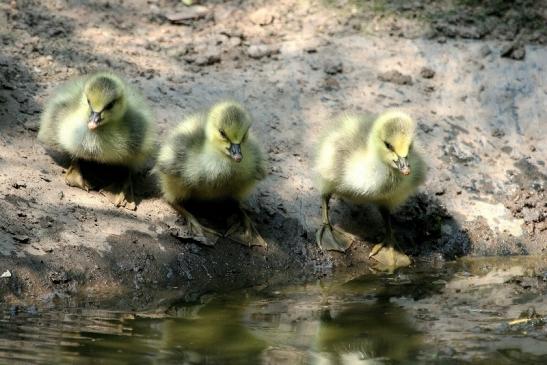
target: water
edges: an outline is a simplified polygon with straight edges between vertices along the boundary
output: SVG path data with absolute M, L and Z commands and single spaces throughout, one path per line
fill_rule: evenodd
M 463 363 L 484 364 L 547 364 L 547 264 L 547 258 L 506 258 L 466 260 L 436 268 L 427 265 L 389 275 L 368 273 L 355 277 L 340 276 L 315 283 L 279 288 L 259 288 L 204 297 L 200 303 L 180 306 L 161 313 L 130 313 L 88 309 L 36 310 L 32 307 L 5 311 L 0 322 L 0 363 L 11 364 L 49 363 L 94 364 L 401 364 L 459 364 Z

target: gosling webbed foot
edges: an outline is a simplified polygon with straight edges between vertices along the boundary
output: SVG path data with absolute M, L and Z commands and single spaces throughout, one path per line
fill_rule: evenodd
M 211 247 L 215 245 L 219 238 L 222 234 L 211 228 L 201 225 L 195 218 L 192 220 L 187 218 L 188 227 L 191 235 L 194 240 L 203 245 Z
M 333 227 L 329 224 L 323 224 L 316 234 L 316 240 L 319 247 L 323 250 L 330 250 L 335 251 L 344 252 L 350 247 L 354 240 L 353 236 L 343 231 Z
M 131 177 L 127 177 L 129 178 L 120 186 L 117 182 L 105 188 L 100 190 L 100 193 L 108 199 L 112 203 L 117 207 L 121 207 L 125 208 L 129 210 L 136 210 L 136 204 L 133 191 L 132 185 L 132 181 Z
M 194 216 L 181 206 L 177 204 L 171 203 L 172 207 L 182 216 L 186 219 L 187 228 L 190 238 L 194 240 L 200 244 L 211 247 L 215 245 L 219 238 L 224 235 L 211 228 L 203 226 Z
M 369 258 L 376 261 L 375 269 L 382 271 L 392 272 L 398 268 L 409 266 L 411 263 L 411 259 L 405 254 L 396 249 L 393 245 L 386 245 L 381 243 L 374 246 L 369 254 Z
M 106 188 L 102 189 L 101 188 L 100 193 L 104 196 L 113 204 L 117 207 L 121 207 L 125 208 L 129 210 L 136 210 L 136 204 L 132 195 L 132 194 L 128 195 L 125 191 L 121 190 L 122 191 L 114 191 L 110 190 L 110 186 Z
M 256 246 L 267 247 L 267 243 L 260 234 L 252 221 L 247 215 L 246 213 L 242 211 L 242 222 L 237 222 L 230 227 L 224 236 L 231 239 L 234 241 L 249 247 Z
M 65 174 L 64 178 L 67 185 L 73 187 L 77 187 L 82 189 L 88 192 L 91 188 L 91 186 L 87 180 L 82 176 L 80 168 L 77 163 L 72 163 L 69 167 Z

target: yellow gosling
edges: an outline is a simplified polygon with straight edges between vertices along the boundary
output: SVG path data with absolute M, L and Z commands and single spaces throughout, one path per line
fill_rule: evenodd
M 188 199 L 211 200 L 230 198 L 240 202 L 252 191 L 258 181 L 265 177 L 265 163 L 261 149 L 249 130 L 252 123 L 250 115 L 242 106 L 234 102 L 229 101 L 216 104 L 205 113 L 197 114 L 189 117 L 177 126 L 161 149 L 155 169 L 158 175 L 163 196 L 187 221 L 193 234 L 204 238 L 208 234 L 219 234 L 211 229 L 203 226 L 183 206 L 183 202 Z M 241 236 L 237 234 L 237 226 L 231 227 L 226 235 L 243 244 L 266 246 L 266 243 L 240 205 L 240 210 L 244 232 Z

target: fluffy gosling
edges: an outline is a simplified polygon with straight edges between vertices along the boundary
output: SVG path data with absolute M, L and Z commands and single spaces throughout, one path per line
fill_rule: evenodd
M 155 142 L 155 133 L 150 112 L 142 98 L 119 77 L 111 73 L 101 72 L 70 81 L 57 90 L 47 104 L 41 117 L 38 139 L 48 146 L 69 155 L 72 161 L 65 175 L 66 184 L 89 191 L 90 185 L 81 174 L 80 160 L 94 161 L 102 164 L 126 167 L 129 171 L 127 179 L 119 186 L 116 182 L 111 189 L 115 194 L 106 194 L 116 206 L 133 204 L 133 197 L 131 171 L 142 168 L 145 162 L 152 154 Z
M 211 200 L 227 198 L 238 200 L 244 231 L 243 235 L 237 235 L 237 225 L 231 226 L 226 235 L 243 244 L 265 246 L 267 244 L 257 231 L 247 214 L 242 210 L 240 202 L 251 192 L 257 182 L 265 177 L 265 163 L 260 147 L 249 131 L 252 122 L 249 114 L 242 106 L 234 102 L 229 101 L 216 104 L 205 113 L 197 114 L 189 117 L 176 127 L 161 149 L 155 169 L 158 174 L 163 196 L 180 214 L 186 218 L 192 233 L 198 237 L 207 237 L 206 234 L 219 234 L 211 229 L 201 225 L 194 216 L 182 206 L 186 199 Z
M 348 234 L 332 227 L 329 218 L 329 199 L 335 194 L 353 203 L 373 203 L 378 206 L 385 223 L 386 235 L 384 242 L 375 246 L 369 256 L 383 264 L 392 267 L 406 266 L 411 263 L 409 257 L 393 249 L 396 244 L 391 224 L 390 213 L 416 191 L 418 187 L 425 179 L 425 165 L 420 154 L 412 147 L 415 131 L 415 122 L 406 114 L 399 111 L 388 111 L 374 119 L 361 116 L 347 116 L 341 119 L 335 127 L 326 134 L 319 147 L 316 164 L 320 180 L 319 185 L 322 196 L 322 225 L 316 236 L 317 243 L 322 249 L 344 251 L 350 246 L 352 239 Z

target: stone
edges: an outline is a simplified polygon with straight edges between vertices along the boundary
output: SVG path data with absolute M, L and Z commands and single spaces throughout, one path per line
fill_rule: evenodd
M 343 63 L 340 61 L 334 61 L 330 60 L 325 63 L 324 68 L 324 72 L 330 75 L 334 75 L 343 72 Z
M 492 53 L 492 51 L 488 45 L 483 45 L 479 50 L 479 54 L 481 58 L 485 58 L 486 57 Z
M 0 277 L 1 278 L 10 278 L 12 275 L 10 271 L 8 270 L 7 270 L 1 274 Z
M 515 60 L 523 60 L 525 57 L 525 49 L 523 45 L 519 42 L 514 42 L 508 44 L 501 48 L 500 55 L 503 58 L 507 58 Z
M 381 81 L 394 83 L 400 85 L 411 85 L 413 84 L 411 76 L 407 75 L 405 75 L 396 70 L 392 70 L 380 74 L 377 78 Z
M 499 138 L 501 138 L 505 136 L 505 132 L 501 129 L 500 128 L 496 128 L 491 132 L 492 137 Z
M 249 15 L 249 20 L 256 25 L 265 26 L 270 24 L 274 22 L 274 17 L 270 9 L 264 8 L 259 9 L 253 12 Z
M 259 59 L 265 57 L 271 56 L 271 55 L 279 53 L 279 49 L 276 47 L 270 45 L 262 44 L 260 44 L 250 45 L 247 51 L 247 55 L 252 58 L 255 59 Z
M 426 67 L 423 67 L 420 72 L 421 77 L 426 79 L 430 79 L 434 77 L 435 75 L 435 71 L 430 68 Z
M 203 18 L 208 15 L 210 11 L 207 7 L 201 6 L 194 6 L 186 8 L 184 11 L 173 13 L 165 14 L 165 18 L 169 21 L 174 24 L 185 24 L 191 21 Z
M 523 207 L 522 212 L 525 223 L 536 222 L 540 222 L 542 219 L 542 215 L 539 209 L 535 208 L 531 208 Z

